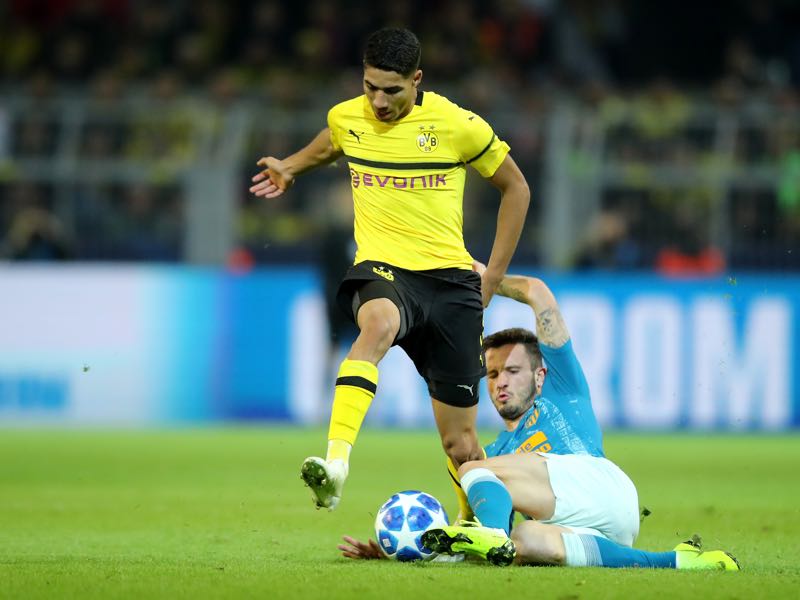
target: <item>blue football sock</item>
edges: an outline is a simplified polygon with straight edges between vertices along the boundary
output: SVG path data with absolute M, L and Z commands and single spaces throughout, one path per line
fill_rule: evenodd
M 490 470 L 483 468 L 476 468 L 466 473 L 461 479 L 461 485 L 467 496 L 471 508 L 483 526 L 506 530 L 506 535 L 510 533 L 511 522 L 513 507 L 511 497 L 503 482 Z
M 675 551 L 661 552 L 650 552 L 623 546 L 605 538 L 591 535 L 583 534 L 562 533 L 566 551 L 566 562 L 568 566 L 597 566 L 614 568 L 625 567 L 664 568 L 676 568 L 676 555 Z

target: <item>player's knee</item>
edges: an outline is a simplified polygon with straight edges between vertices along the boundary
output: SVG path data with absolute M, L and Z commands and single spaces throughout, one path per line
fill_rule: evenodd
M 494 463 L 491 469 L 495 476 L 508 486 L 513 482 L 525 479 L 525 471 L 517 467 L 500 463 L 500 464 Z
M 387 310 L 362 310 L 359 314 L 358 322 L 363 336 L 366 336 L 375 341 L 379 344 L 387 347 L 391 346 L 399 331 L 400 325 L 400 321 L 395 309 L 395 313 Z
M 485 465 L 483 460 L 468 460 L 460 465 L 458 469 L 458 474 L 459 478 L 463 478 L 468 472 L 474 469 L 484 467 Z

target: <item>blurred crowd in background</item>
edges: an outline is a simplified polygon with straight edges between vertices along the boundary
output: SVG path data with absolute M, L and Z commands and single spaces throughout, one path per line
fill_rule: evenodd
M 9 259 L 186 261 L 188 183 L 199 169 L 233 169 L 235 203 L 235 245 L 227 259 L 238 265 L 310 260 L 330 243 L 346 248 L 350 221 L 346 175 L 340 169 L 322 173 L 275 203 L 249 197 L 246 188 L 260 155 L 288 155 L 324 126 L 327 107 L 360 93 L 361 44 L 370 31 L 385 25 L 408 26 L 422 39 L 424 85 L 485 116 L 505 140 L 531 183 L 534 199 L 517 260 L 567 268 L 656 269 L 669 273 L 720 273 L 727 268 L 800 270 L 800 3 L 784 0 L 676 3 L 629 0 L 438 0 L 377 3 L 358 0 L 277 1 L 5 0 L 0 9 L 0 256 Z M 579 223 L 569 231 L 568 253 L 556 259 L 542 251 L 542 219 L 560 177 L 568 180 Z M 492 188 L 471 182 L 465 202 L 465 237 L 472 254 L 486 259 L 493 235 L 497 198 Z

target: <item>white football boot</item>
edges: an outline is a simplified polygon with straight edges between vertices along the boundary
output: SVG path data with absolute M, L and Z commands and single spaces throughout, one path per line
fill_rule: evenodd
M 336 459 L 329 462 L 319 457 L 308 457 L 303 463 L 301 470 L 301 477 L 305 483 L 311 490 L 313 494 L 313 500 L 317 508 L 327 508 L 331 511 L 335 509 L 341 498 L 343 486 L 348 474 L 348 466 L 342 459 Z

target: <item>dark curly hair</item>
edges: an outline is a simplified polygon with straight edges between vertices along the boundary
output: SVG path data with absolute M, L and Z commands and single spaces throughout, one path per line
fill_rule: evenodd
M 484 352 L 489 349 L 497 348 L 511 344 L 522 344 L 525 348 L 531 360 L 531 367 L 535 370 L 543 365 L 542 357 L 537 336 L 532 331 L 522 328 L 510 328 L 496 332 L 483 339 L 483 348 Z
M 366 43 L 363 60 L 364 65 L 387 71 L 394 71 L 406 77 L 413 75 L 419 67 L 421 54 L 421 45 L 415 34 L 407 29 L 391 28 L 383 28 L 371 34 Z

